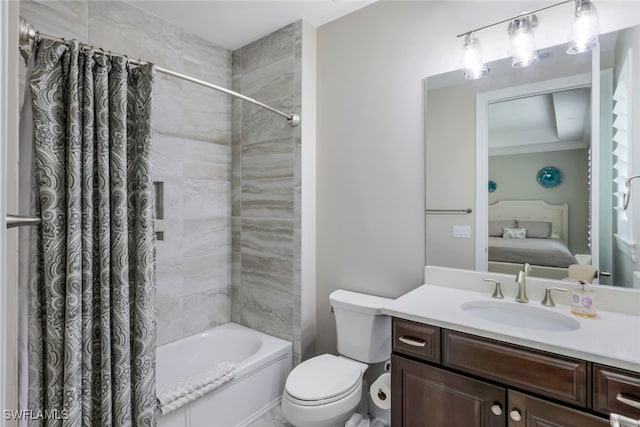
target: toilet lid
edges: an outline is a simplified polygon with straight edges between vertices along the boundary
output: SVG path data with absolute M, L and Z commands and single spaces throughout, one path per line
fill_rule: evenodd
M 303 401 L 318 401 L 340 396 L 352 390 L 361 380 L 363 371 L 362 365 L 343 358 L 328 354 L 324 354 L 312 358 L 300 364 L 292 370 L 287 379 L 285 387 L 290 396 Z

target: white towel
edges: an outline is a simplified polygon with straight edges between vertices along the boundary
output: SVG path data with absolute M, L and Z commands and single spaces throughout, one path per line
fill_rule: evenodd
M 621 415 L 615 414 L 610 414 L 610 427 L 640 427 L 640 420 L 635 420 Z
M 185 380 L 176 384 L 165 384 L 159 387 L 156 391 L 157 400 L 159 409 L 162 414 L 166 414 L 177 409 L 194 400 L 234 378 L 236 373 L 235 364 L 227 362 L 222 362 L 213 368 L 192 376 Z
M 345 424 L 345 427 L 388 427 L 382 420 L 378 418 L 370 419 L 367 414 L 355 413 L 349 419 Z

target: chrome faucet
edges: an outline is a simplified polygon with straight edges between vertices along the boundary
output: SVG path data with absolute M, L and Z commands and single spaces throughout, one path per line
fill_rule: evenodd
M 523 271 L 518 272 L 516 278 L 516 282 L 518 285 L 518 293 L 516 297 L 516 301 L 520 303 L 528 303 L 529 300 L 526 294 L 526 278 L 531 271 L 531 267 L 527 262 L 524 266 Z

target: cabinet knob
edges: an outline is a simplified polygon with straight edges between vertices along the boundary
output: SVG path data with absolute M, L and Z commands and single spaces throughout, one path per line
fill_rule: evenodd
M 515 409 L 510 412 L 510 417 L 512 420 L 517 422 L 522 420 L 520 419 L 522 419 L 520 411 L 516 409 Z
M 502 406 L 498 403 L 496 403 L 492 405 L 491 409 L 492 413 L 498 416 L 502 415 L 503 411 L 502 410 Z

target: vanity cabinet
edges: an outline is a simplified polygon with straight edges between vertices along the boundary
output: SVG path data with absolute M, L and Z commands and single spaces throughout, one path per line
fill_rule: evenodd
M 600 365 L 578 359 L 401 319 L 393 318 L 392 387 L 392 427 L 491 427 L 498 426 L 521 427 L 609 427 L 608 415 L 613 412 L 640 419 L 640 410 L 620 401 L 618 396 L 634 401 L 640 397 L 640 374 Z
M 490 427 L 503 427 L 507 425 L 503 413 L 506 400 L 506 388 L 480 381 L 433 366 L 408 359 L 394 354 L 392 358 L 392 426 L 423 427 L 431 426 Z M 401 399 L 395 398 L 400 394 Z

